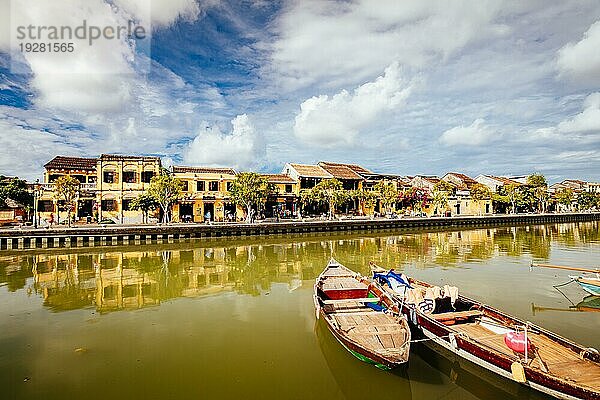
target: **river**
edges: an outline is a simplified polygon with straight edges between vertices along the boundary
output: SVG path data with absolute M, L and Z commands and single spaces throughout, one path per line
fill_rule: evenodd
M 370 260 L 383 267 L 393 267 L 424 281 L 459 286 L 462 293 L 554 331 L 584 345 L 600 348 L 600 314 L 592 311 L 600 305 L 574 283 L 554 289 L 568 280 L 569 271 L 528 268 L 533 262 L 597 268 L 600 258 L 600 222 L 590 222 L 451 231 L 447 230 L 262 237 L 243 239 L 208 239 L 172 244 L 0 253 L 0 386 L 5 399 L 317 399 L 364 399 L 371 397 L 402 399 L 468 399 L 545 398 L 536 392 L 489 374 L 479 368 L 424 345 L 414 345 L 408 367 L 386 373 L 355 359 L 338 344 L 321 322 L 316 323 L 312 299 L 313 282 L 331 256 L 350 268 L 368 275 Z

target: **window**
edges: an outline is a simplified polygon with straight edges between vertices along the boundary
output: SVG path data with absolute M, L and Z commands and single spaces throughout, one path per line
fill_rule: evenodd
M 103 182 L 106 183 L 113 184 L 111 183 L 116 183 L 116 172 L 114 171 L 104 171 L 103 176 Z
M 286 184 L 285 187 L 285 192 L 288 193 L 292 193 L 293 189 L 292 185 L 290 184 Z
M 314 178 L 301 178 L 301 182 L 300 180 L 302 190 L 303 189 L 309 189 L 315 186 L 317 186 L 316 185 L 320 179 Z
M 49 200 L 39 200 L 38 203 L 38 212 L 53 212 L 54 210 L 54 206 L 53 201 Z
M 53 174 L 49 175 L 49 182 L 53 182 L 63 175 L 56 174 Z
M 217 181 L 210 181 L 209 184 L 209 191 L 219 191 L 219 182 Z
M 227 191 L 231 191 L 233 182 L 227 182 Z
M 88 176 L 88 183 L 96 183 L 97 179 L 97 177 L 95 176 Z
M 72 175 L 72 177 L 76 179 L 81 183 L 85 183 L 85 176 L 83 175 Z
M 123 211 L 130 211 L 131 209 L 131 199 L 123 199 L 122 203 L 122 207 Z
M 128 183 L 136 183 L 137 181 L 137 176 L 136 172 L 132 171 L 124 171 L 123 174 L 123 182 Z
M 151 180 L 154 175 L 154 172 L 152 171 L 143 171 L 141 175 L 141 179 L 143 183 L 150 183 Z
M 196 184 L 196 189 L 198 192 L 202 192 L 205 191 L 205 182 L 203 181 L 197 181 Z
M 116 202 L 115 200 L 102 200 L 101 205 L 102 210 L 105 211 L 117 211 L 117 207 Z
M 184 192 L 188 192 L 189 189 L 189 185 L 187 180 L 182 180 L 182 191 Z

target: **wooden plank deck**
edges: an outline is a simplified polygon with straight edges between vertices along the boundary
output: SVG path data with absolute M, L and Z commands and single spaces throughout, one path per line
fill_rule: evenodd
M 550 374 L 577 384 L 591 388 L 597 391 L 600 391 L 600 366 L 597 364 L 588 360 L 582 360 L 578 354 L 569 349 L 559 345 L 544 335 L 533 333 L 529 333 L 528 338 L 537 349 L 540 356 L 547 366 Z M 503 334 L 497 334 L 476 323 L 461 324 L 453 325 L 452 329 L 457 331 L 466 333 L 470 338 L 491 348 L 501 353 L 514 357 L 514 353 L 505 345 Z M 534 368 L 540 368 L 537 360 L 535 360 L 534 354 L 531 354 L 532 360 L 529 365 Z
M 329 290 L 352 289 L 366 289 L 367 285 L 356 280 L 356 279 L 349 277 L 336 277 L 332 278 L 327 278 L 323 283 L 321 288 L 325 291 Z

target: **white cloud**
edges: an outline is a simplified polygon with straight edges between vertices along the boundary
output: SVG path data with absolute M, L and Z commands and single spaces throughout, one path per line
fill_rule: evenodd
M 342 144 L 352 144 L 362 129 L 366 128 L 385 113 L 396 109 L 402 105 L 411 92 L 412 86 L 404 80 L 398 63 L 394 63 L 385 69 L 384 74 L 373 81 L 364 84 L 355 89 L 353 93 L 344 90 L 332 96 L 324 95 L 313 97 L 303 102 L 300 106 L 300 113 L 295 117 L 294 134 L 300 139 L 306 142 L 326 146 L 334 146 Z
M 497 133 L 495 132 L 485 125 L 485 120 L 480 118 L 474 121 L 471 125 L 467 126 L 462 125 L 454 127 L 446 131 L 440 136 L 439 140 L 442 144 L 450 146 L 480 146 L 489 143 Z
M 575 43 L 571 42 L 560 49 L 558 53 L 557 65 L 560 73 L 581 81 L 594 83 L 597 85 L 600 81 L 600 21 L 597 21 L 585 32 L 583 37 L 580 41 Z
M 558 131 L 565 133 L 580 133 L 593 132 L 600 133 L 600 93 L 598 92 L 589 95 L 584 102 L 584 110 L 571 119 L 562 121 L 558 126 Z
M 449 57 L 468 44 L 490 37 L 504 34 L 508 30 L 505 26 L 493 23 L 494 18 L 502 11 L 502 2 L 493 0 L 472 2 L 415 1 L 379 0 L 374 7 L 372 0 L 360 0 L 352 2 L 328 2 L 315 0 L 295 1 L 277 21 L 275 31 L 277 39 L 272 45 L 272 63 L 270 72 L 276 71 L 278 80 L 284 85 L 295 88 L 318 82 L 338 84 L 354 83 L 374 74 L 395 61 L 399 61 L 402 65 L 419 68 Z
M 227 134 L 223 133 L 218 127 L 206 127 L 205 131 L 200 132 L 190 144 L 184 154 L 184 163 L 194 165 L 221 166 L 239 168 L 248 168 L 259 165 L 261 159 L 264 155 L 265 151 L 265 144 L 261 135 L 257 133 L 246 114 L 242 114 L 231 120 L 232 127 L 232 131 Z
M 198 17 L 201 11 L 199 3 L 195 0 L 115 0 L 115 3 L 138 19 L 145 20 L 150 14 L 153 28 L 167 26 L 180 18 L 185 20 L 192 21 Z

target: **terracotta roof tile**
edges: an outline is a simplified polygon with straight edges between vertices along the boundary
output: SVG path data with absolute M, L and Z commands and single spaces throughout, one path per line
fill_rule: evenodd
M 262 174 L 260 175 L 266 178 L 267 178 L 270 183 L 287 183 L 285 184 L 297 183 L 292 178 L 287 175 L 283 174 Z
M 152 161 L 160 161 L 160 157 L 152 156 L 141 156 L 133 155 L 111 154 L 101 154 L 100 159 L 104 161 L 118 161 L 125 160 L 129 161 L 133 160 Z
M 222 174 L 237 175 L 236 171 L 232 168 L 207 167 L 200 167 L 178 166 L 173 166 L 173 173 L 195 173 L 199 174 L 203 173 Z
M 488 176 L 491 178 L 499 181 L 503 183 L 503 185 L 512 185 L 510 184 L 516 185 L 520 185 L 522 184 L 518 182 L 508 178 L 499 176 Z
M 464 174 L 452 172 L 450 172 L 446 175 L 452 175 L 458 178 L 468 187 L 478 184 L 479 183 L 472 178 Z
M 324 167 L 325 165 L 336 166 L 344 166 L 351 169 L 351 170 L 360 175 L 365 174 L 373 174 L 373 172 L 359 165 L 355 164 L 340 163 L 326 162 L 319 162 L 318 164 Z
M 85 170 L 92 171 L 96 169 L 97 158 L 72 157 L 66 156 L 57 156 L 44 165 L 45 169 L 60 170 Z
M 289 165 L 297 171 L 299 175 L 304 177 L 323 178 L 327 179 L 332 177 L 332 175 L 318 165 L 312 165 L 296 164 L 290 163 Z
M 339 179 L 357 180 L 361 180 L 364 178 L 348 166 L 343 164 L 325 163 L 319 163 L 320 168 L 321 167 L 333 176 L 334 178 Z

